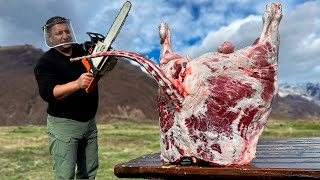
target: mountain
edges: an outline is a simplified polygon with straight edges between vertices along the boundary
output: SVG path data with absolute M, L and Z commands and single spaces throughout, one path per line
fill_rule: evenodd
M 43 54 L 43 50 L 35 48 L 30 45 L 21 45 L 17 46 L 0 47 L 0 80 L 1 84 L 0 95 L 0 125 L 35 124 L 46 124 L 46 113 L 47 103 L 42 100 L 38 93 L 38 88 L 34 76 L 33 69 L 39 57 Z M 100 79 L 99 84 L 100 99 L 99 100 L 99 106 L 97 114 L 97 121 L 100 123 L 121 119 L 142 122 L 157 122 L 158 117 L 156 103 L 156 96 L 159 85 L 138 67 L 133 65 L 127 59 L 120 59 L 117 64 L 114 70 L 110 72 Z
M 320 117 L 320 83 L 313 83 L 307 82 L 309 83 L 299 83 L 293 84 L 285 83 L 279 84 L 277 96 L 274 99 L 272 106 L 273 106 L 272 113 L 272 117 L 279 119 L 309 119 L 316 118 Z
M 36 63 L 36 59 L 40 57 L 43 52 L 41 49 L 36 49 L 29 45 L 0 47 L 0 83 L 1 81 L 0 96 L 1 99 L 0 104 L 0 124 L 3 125 L 24 124 L 35 123 L 34 120 L 38 120 L 42 119 L 45 115 L 40 111 L 45 109 L 45 104 L 41 100 L 38 94 L 35 84 L 33 73 L 33 67 Z
M 46 124 L 46 110 L 47 104 L 41 98 L 38 93 L 37 85 L 33 73 L 33 69 L 39 57 L 43 54 L 43 50 L 35 48 L 30 45 L 19 45 L 17 46 L 0 46 L 0 81 L 2 85 L 0 89 L 0 125 L 13 125 L 42 124 Z M 99 82 L 99 90 L 100 94 L 99 107 L 97 115 L 97 123 L 104 123 L 119 120 L 128 120 L 142 123 L 149 122 L 158 123 L 158 116 L 156 102 L 158 87 L 155 81 L 138 66 L 134 65 L 125 59 L 120 59 L 115 69 L 104 76 Z M 320 118 L 320 113 L 319 96 L 320 92 L 319 84 L 313 83 L 303 83 L 298 85 L 286 84 L 279 84 L 279 93 L 274 99 L 272 105 L 273 108 L 271 118 L 290 119 L 301 119 Z
M 300 97 L 310 101 L 312 101 L 317 104 L 320 105 L 320 83 L 313 83 L 307 82 L 309 83 L 298 83 L 294 84 L 284 83 L 279 85 L 279 88 L 278 93 L 280 97 L 293 96 L 300 96 Z
M 313 101 L 309 100 L 302 96 L 296 95 L 289 95 L 282 97 L 278 94 L 277 94 L 274 99 L 272 103 L 272 110 L 271 117 L 277 119 L 293 119 L 291 120 L 300 119 L 318 119 L 320 116 L 320 106 Z

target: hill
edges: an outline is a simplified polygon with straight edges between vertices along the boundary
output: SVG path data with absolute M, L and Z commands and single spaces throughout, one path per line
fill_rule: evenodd
M 0 125 L 39 124 L 46 124 L 46 110 L 47 104 L 39 97 L 36 81 L 33 73 L 33 69 L 38 59 L 44 52 L 40 49 L 35 48 L 30 45 L 20 45 L 18 46 L 0 47 L 0 80 L 2 84 L 0 91 L 0 95 L 1 99 L 0 104 Z M 156 97 L 158 86 L 153 80 L 138 67 L 133 65 L 126 59 L 119 60 L 115 69 L 107 74 L 100 80 L 99 85 L 100 96 L 98 113 L 97 114 L 97 122 L 102 123 L 115 119 L 129 119 L 141 122 L 156 122 L 158 118 L 156 103 Z
M 0 125 L 46 124 L 46 110 L 47 104 L 41 98 L 38 93 L 37 85 L 33 73 L 33 69 L 38 59 L 44 52 L 40 49 L 35 48 L 30 45 L 21 45 L 17 46 L 0 47 L 0 80 L 2 84 L 0 91 Z M 141 122 L 152 122 L 157 123 L 158 117 L 156 102 L 158 86 L 152 78 L 138 67 L 131 64 L 127 59 L 120 59 L 114 70 L 105 75 L 99 82 L 100 101 L 97 116 L 98 123 L 104 123 L 120 119 Z M 272 105 L 273 109 L 271 117 L 283 119 L 310 119 L 320 117 L 320 107 L 316 102 L 305 97 L 305 95 L 282 93 L 288 91 L 281 89 L 281 96 L 276 96 Z M 314 98 L 318 94 L 310 90 L 310 83 L 307 89 Z

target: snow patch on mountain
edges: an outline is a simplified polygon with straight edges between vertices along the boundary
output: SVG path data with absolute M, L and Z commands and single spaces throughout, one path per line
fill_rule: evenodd
M 299 96 L 310 101 L 313 101 L 319 105 L 320 105 L 320 83 L 313 83 L 307 82 L 309 83 L 299 83 L 293 84 L 285 83 L 279 84 L 278 91 L 278 95 L 281 97 L 285 97 L 290 95 L 295 96 Z

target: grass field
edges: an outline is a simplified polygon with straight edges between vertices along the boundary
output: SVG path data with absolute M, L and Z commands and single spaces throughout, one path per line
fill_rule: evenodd
M 22 179 L 42 180 L 52 179 L 52 162 L 48 152 L 46 126 L 23 126 L 13 127 L 0 127 L 0 152 L 1 156 L 0 161 L 0 169 L 1 179 L 7 180 Z M 99 155 L 100 167 L 98 172 L 97 179 L 119 179 L 113 175 L 113 169 L 115 165 L 140 156 L 145 154 L 159 151 L 159 127 L 155 124 L 139 124 L 124 122 L 98 125 L 99 135 Z M 269 120 L 261 138 L 272 137 L 320 137 L 320 120 L 299 121 Z

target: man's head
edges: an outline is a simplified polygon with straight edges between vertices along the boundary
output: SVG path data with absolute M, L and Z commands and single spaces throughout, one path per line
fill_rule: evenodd
M 71 25 L 70 20 L 67 19 L 63 17 L 58 16 L 54 16 L 47 21 L 45 26 L 43 26 L 44 35 L 45 41 L 47 46 L 51 48 L 59 47 L 66 48 L 70 48 L 72 43 L 76 43 L 77 42 Z

